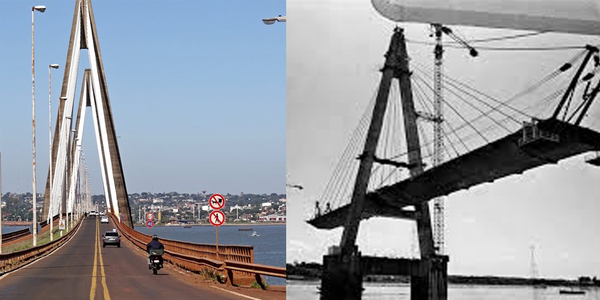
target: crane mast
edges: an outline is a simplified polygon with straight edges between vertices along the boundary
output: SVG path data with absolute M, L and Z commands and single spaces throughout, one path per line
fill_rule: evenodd
M 435 167 L 443 162 L 443 139 L 442 135 L 443 109 L 443 84 L 442 79 L 443 63 L 442 28 L 442 24 L 433 24 L 436 43 L 434 50 L 434 118 L 432 119 L 434 131 L 434 137 L 433 166 Z M 438 197 L 434 199 L 434 241 L 437 254 L 441 255 L 445 253 L 445 210 L 443 197 Z

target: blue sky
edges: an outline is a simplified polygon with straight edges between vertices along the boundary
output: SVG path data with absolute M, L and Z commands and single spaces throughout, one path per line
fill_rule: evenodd
M 196 193 L 202 191 L 226 193 L 284 193 L 285 175 L 285 120 L 286 24 L 281 22 L 267 27 L 260 19 L 287 14 L 284 0 L 237 1 L 152 1 L 92 1 L 96 24 L 127 186 L 129 192 L 167 192 L 172 191 Z M 2 156 L 2 192 L 24 192 L 32 190 L 31 57 L 31 5 L 47 5 L 46 13 L 35 13 L 37 161 L 38 192 L 44 192 L 48 167 L 48 64 L 58 63 L 62 68 L 52 71 L 53 123 L 55 122 L 70 33 L 75 1 L 15 1 L 0 1 L 0 145 Z M 90 174 L 92 194 L 103 193 L 93 128 L 89 118 L 84 132 L 83 149 Z M 89 65 L 87 50 L 82 50 L 78 80 Z M 79 96 L 79 84 L 75 95 Z

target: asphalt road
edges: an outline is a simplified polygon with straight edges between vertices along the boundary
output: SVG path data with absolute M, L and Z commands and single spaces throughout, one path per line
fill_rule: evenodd
M 84 220 L 77 234 L 65 245 L 52 254 L 19 270 L 0 277 L 0 299 L 91 299 L 184 299 L 244 299 L 237 296 L 206 286 L 188 284 L 177 278 L 166 268 L 158 271 L 158 275 L 153 275 L 147 264 L 146 258 L 135 252 L 130 243 L 122 241 L 120 249 L 110 244 L 103 248 L 100 237 L 105 231 L 112 231 L 113 225 L 99 223 L 99 218 L 89 217 Z

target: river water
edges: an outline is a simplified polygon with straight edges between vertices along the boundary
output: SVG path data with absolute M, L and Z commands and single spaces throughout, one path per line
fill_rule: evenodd
M 286 225 L 260 225 L 256 226 L 219 226 L 219 244 L 228 245 L 245 245 L 254 246 L 254 262 L 260 264 L 275 266 L 280 267 L 285 267 L 286 253 Z M 137 225 L 135 229 L 144 234 L 156 234 L 161 238 L 199 243 L 214 244 L 216 240 L 216 231 L 214 226 L 194 226 L 191 228 L 160 226 L 162 227 L 153 227 L 150 231 L 148 228 Z M 286 280 L 282 278 L 263 276 L 269 285 L 286 285 Z M 252 228 L 253 231 L 238 231 L 240 228 Z M 255 230 L 260 236 L 250 236 Z
M 13 232 L 27 228 L 31 228 L 31 226 L 2 226 L 2 234 L 10 233 Z
M 448 299 L 453 300 L 479 300 L 483 299 L 488 300 L 567 300 L 600 300 L 600 291 L 596 288 L 588 288 L 585 295 L 563 295 L 559 294 L 559 289 L 564 289 L 568 290 L 570 288 L 560 287 L 536 288 L 525 286 L 496 286 L 474 285 L 450 285 L 448 289 Z M 377 299 L 386 300 L 410 299 L 410 288 L 408 284 L 377 284 L 365 283 L 362 300 L 373 300 Z M 319 299 L 318 287 L 320 286 L 320 282 L 316 281 L 304 281 L 288 280 L 287 285 L 287 300 L 315 300 Z

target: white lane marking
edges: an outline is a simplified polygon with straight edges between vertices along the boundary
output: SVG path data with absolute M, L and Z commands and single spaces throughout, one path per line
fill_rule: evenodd
M 252 297 L 238 293 L 221 288 L 220 287 L 212 286 L 212 287 L 229 293 L 242 297 L 254 300 L 260 300 L 262 299 Z

